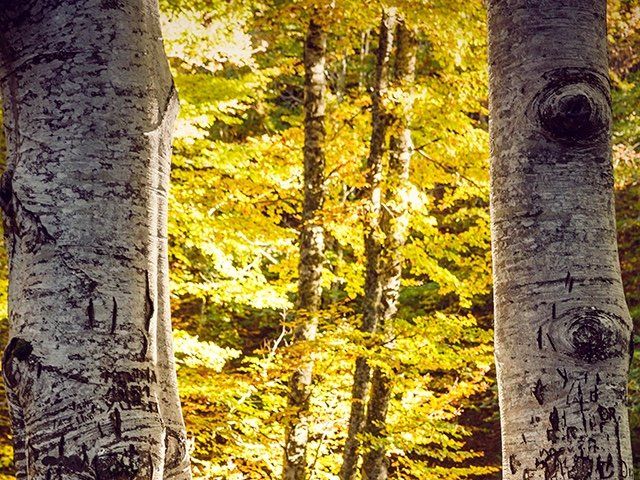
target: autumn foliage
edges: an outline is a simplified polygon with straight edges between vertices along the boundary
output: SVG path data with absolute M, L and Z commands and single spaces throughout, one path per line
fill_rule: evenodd
M 299 231 L 302 205 L 303 85 L 302 46 L 313 4 L 311 0 L 257 1 L 163 0 L 163 36 L 182 105 L 174 139 L 169 228 L 174 337 L 183 409 L 189 433 L 194 479 L 272 479 L 280 477 L 287 410 L 287 381 L 302 356 L 311 352 L 315 362 L 311 400 L 312 425 L 308 463 L 313 480 L 337 479 L 347 430 L 354 359 L 360 355 L 395 378 L 386 430 L 391 479 L 499 479 L 500 450 L 492 350 L 491 266 L 489 236 L 488 130 L 485 14 L 481 0 L 393 0 L 419 38 L 415 86 L 390 90 L 387 101 L 401 104 L 402 96 L 413 95 L 410 123 L 414 144 L 408 201 L 410 215 L 398 315 L 394 322 L 393 348 L 387 348 L 385 336 L 360 333 L 365 262 L 363 220 L 366 207 L 366 163 L 371 126 L 371 85 L 374 73 L 380 3 L 339 0 L 323 21 L 328 31 L 326 146 L 326 200 L 322 211 L 326 248 L 322 308 L 317 340 L 292 343 L 292 333 L 305 316 L 295 314 Z M 618 221 L 624 279 L 634 320 L 640 319 L 640 257 L 637 252 L 639 234 L 640 82 L 638 67 L 640 9 L 634 1 L 612 0 L 610 12 L 615 122 L 614 148 L 618 194 Z M 9 475 L 11 451 L 7 415 L 1 415 L 0 467 Z M 640 368 L 632 368 L 632 427 L 640 430 Z M 6 298 L 3 292 L 2 329 L 6 331 Z M 0 287 L 6 291 L 6 275 L 3 271 Z

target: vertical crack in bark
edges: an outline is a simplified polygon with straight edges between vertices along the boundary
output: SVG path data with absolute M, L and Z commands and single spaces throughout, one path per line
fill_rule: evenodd
M 87 308 L 87 328 L 91 329 L 95 328 L 95 310 L 93 300 L 91 297 Z
M 112 299 L 112 311 L 111 322 L 110 333 L 114 335 L 116 328 L 117 324 L 118 310 L 118 305 L 115 296 L 113 296 Z
M 145 273 L 145 295 L 144 302 L 145 308 L 144 312 L 145 317 L 144 322 L 144 328 L 145 332 L 149 333 L 150 331 L 151 320 L 152 320 L 154 313 L 154 303 L 153 299 L 151 295 L 150 282 L 149 274 L 148 269 Z
M 0 177 L 0 207 L 5 215 L 12 220 L 15 214 L 12 201 L 13 197 L 12 180 L 12 172 L 6 170 Z
M 118 408 L 117 407 L 113 409 L 112 416 L 111 416 L 113 428 L 114 430 L 115 436 L 118 440 L 122 438 L 122 423 L 121 414 Z
M 143 329 L 141 332 L 142 334 L 141 347 L 139 355 L 139 361 L 144 361 L 147 357 L 148 350 L 149 346 L 149 342 L 147 334 Z

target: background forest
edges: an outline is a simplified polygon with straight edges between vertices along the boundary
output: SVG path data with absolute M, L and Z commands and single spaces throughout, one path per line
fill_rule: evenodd
M 195 479 L 273 479 L 281 476 L 285 424 L 292 412 L 287 408 L 288 380 L 304 355 L 311 351 L 315 362 L 311 400 L 310 479 L 337 479 L 347 432 L 355 358 L 365 355 L 369 363 L 393 375 L 394 383 L 384 442 L 391 460 L 390 479 L 500 479 L 500 441 L 492 346 L 491 264 L 489 237 L 488 126 L 485 12 L 481 0 L 429 0 L 418 10 L 408 0 L 393 2 L 419 37 L 415 84 L 388 90 L 390 100 L 411 105 L 410 125 L 415 146 L 410 174 L 408 239 L 402 250 L 405 258 L 393 346 L 360 332 L 365 276 L 364 233 L 366 166 L 371 130 L 371 92 L 374 79 L 382 4 L 337 0 L 323 21 L 327 29 L 326 200 L 322 210 L 326 246 L 322 306 L 317 338 L 310 342 L 292 342 L 292 333 L 304 318 L 295 315 L 302 202 L 303 86 L 303 44 L 313 5 L 311 0 L 162 0 L 165 44 L 182 104 L 174 139 L 170 222 L 172 302 L 178 372 Z M 628 301 L 636 326 L 640 320 L 640 61 L 640 6 L 637 0 L 610 0 L 609 33 L 614 109 L 614 156 L 620 253 Z M 636 455 L 640 463 L 640 360 L 634 360 L 631 372 L 631 418 Z M 10 479 L 12 453 L 8 415 L 2 412 L 0 466 Z M 6 334 L 6 271 L 1 276 L 3 330 Z

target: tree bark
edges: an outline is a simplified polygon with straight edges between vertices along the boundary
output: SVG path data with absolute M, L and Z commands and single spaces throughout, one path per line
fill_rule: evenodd
M 322 290 L 321 284 L 324 258 L 324 234 L 321 214 L 325 195 L 324 177 L 325 159 L 324 151 L 325 133 L 325 100 L 326 78 L 325 64 L 326 44 L 326 32 L 324 26 L 313 17 L 309 23 L 304 52 L 305 80 L 304 165 L 304 192 L 303 221 L 300 234 L 299 291 L 298 315 L 302 317 L 302 322 L 295 333 L 295 341 L 313 341 L 316 337 Z M 284 480 L 304 480 L 307 476 L 307 448 L 309 432 L 309 399 L 312 380 L 313 358 L 309 355 L 302 359 L 299 368 L 294 372 L 290 381 L 289 406 L 291 412 L 287 427 L 283 476 Z
M 398 22 L 397 37 L 395 81 L 394 86 L 402 91 L 393 119 L 392 132 L 390 140 L 388 173 L 385 180 L 384 199 L 380 219 L 380 229 L 383 236 L 383 244 L 380 250 L 380 269 L 381 299 L 379 311 L 378 328 L 386 340 L 385 348 L 393 348 L 393 320 L 396 314 L 402 272 L 403 256 L 401 250 L 406 240 L 408 221 L 408 197 L 409 169 L 413 148 L 409 121 L 413 103 L 410 90 L 415 78 L 415 71 L 417 44 L 415 36 L 402 19 Z M 386 434 L 386 420 L 392 388 L 392 378 L 388 371 L 375 367 L 372 374 L 370 399 L 368 404 L 364 432 L 370 443 L 363 458 L 362 477 L 366 480 L 386 480 L 387 475 L 386 449 L 384 445 Z
M 610 137 L 611 119 L 606 40 L 606 0 L 489 0 L 492 221 L 495 303 L 495 343 L 503 442 L 503 479 L 633 479 L 628 418 L 626 404 L 631 322 L 624 297 L 617 252 Z
M 381 305 L 382 287 L 380 276 L 380 252 L 382 240 L 379 226 L 381 203 L 381 184 L 383 172 L 383 159 L 386 143 L 386 135 L 389 125 L 389 116 L 384 103 L 388 88 L 390 60 L 396 22 L 396 9 L 388 9 L 383 14 L 380 26 L 376 68 L 376 77 L 372 97 L 372 130 L 367 168 L 368 199 L 365 220 L 365 235 L 366 273 L 364 293 L 363 320 L 360 329 L 364 334 L 371 334 L 376 330 Z M 351 410 L 340 475 L 341 480 L 353 480 L 356 475 L 359 456 L 360 438 L 364 424 L 367 397 L 370 381 L 370 368 L 365 357 L 356 358 L 352 391 Z
M 15 459 L 18 479 L 190 479 L 190 469 L 174 369 L 168 301 L 166 218 L 172 124 L 179 105 L 162 45 L 157 2 L 152 0 L 22 1 L 2 0 L 0 8 L 0 75 L 9 161 L 0 186 L 10 269 L 9 280 L 10 339 L 1 361 L 14 425 Z

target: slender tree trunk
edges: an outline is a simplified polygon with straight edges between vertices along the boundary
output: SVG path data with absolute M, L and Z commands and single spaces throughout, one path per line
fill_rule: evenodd
M 369 32 L 365 30 L 362 34 L 360 54 L 360 71 L 358 79 L 358 87 L 361 88 L 366 85 L 366 74 L 365 65 L 366 57 L 369 52 Z
M 309 23 L 304 52 L 305 79 L 304 168 L 304 192 L 303 223 L 300 234 L 299 293 L 298 313 L 302 318 L 302 322 L 295 334 L 295 341 L 311 341 L 315 339 L 321 302 L 322 287 L 321 283 L 324 257 L 324 235 L 321 212 L 325 195 L 324 177 L 325 159 L 324 151 L 325 133 L 325 101 L 326 73 L 325 69 L 326 37 L 325 27 L 313 17 Z M 309 432 L 309 399 L 312 380 L 313 360 L 310 355 L 302 359 L 300 366 L 294 373 L 290 381 L 289 404 L 291 415 L 287 426 L 283 478 L 287 480 L 303 480 L 307 478 L 307 448 Z
M 339 103 L 343 102 L 345 96 L 347 85 L 348 63 L 348 51 L 345 51 L 343 57 L 340 62 L 340 67 L 337 73 L 336 90 L 336 96 Z
M 156 1 L 135 0 L 68 2 L 3 0 L 0 9 L 0 74 L 9 160 L 0 189 L 10 261 L 9 287 L 10 337 L 2 362 L 14 426 L 15 458 L 18 479 L 190 479 L 190 471 L 173 361 L 168 299 L 166 223 L 171 131 L 178 104 L 161 41 Z
M 394 117 L 392 134 L 390 140 L 389 166 L 385 186 L 384 200 L 380 217 L 380 229 L 384 238 L 380 256 L 381 305 L 379 309 L 379 329 L 387 340 L 386 347 L 392 349 L 393 321 L 396 314 L 402 272 L 403 256 L 401 251 L 406 239 L 408 220 L 408 197 L 409 167 L 413 149 L 409 121 L 413 102 L 409 91 L 415 79 L 415 68 L 417 44 L 414 34 L 403 21 L 399 21 L 398 26 L 396 56 L 395 86 L 403 90 L 400 113 Z M 362 469 L 362 478 L 368 480 L 387 480 L 386 450 L 383 440 L 386 435 L 386 419 L 392 388 L 392 379 L 388 372 L 378 367 L 372 372 L 370 400 L 368 404 L 364 433 L 376 446 L 370 446 L 364 455 Z
M 380 279 L 380 252 L 382 240 L 379 227 L 381 202 L 381 183 L 383 171 L 383 157 L 385 149 L 386 135 L 389 124 L 389 116 L 384 104 L 388 86 L 390 59 L 396 21 L 396 9 L 389 9 L 383 13 L 380 27 L 377 57 L 376 79 L 372 96 L 372 130 L 369 156 L 367 163 L 367 179 L 369 194 L 365 223 L 365 248 L 367 265 L 366 270 L 363 322 L 360 328 L 363 333 L 370 334 L 376 331 L 382 297 L 382 287 Z M 367 394 L 370 381 L 370 368 L 365 357 L 360 357 L 356 359 L 352 393 L 351 410 L 340 475 L 341 480 L 350 480 L 355 478 L 359 455 L 360 437 L 364 424 Z
M 624 297 L 619 267 L 612 191 L 613 179 L 610 155 L 610 97 L 607 60 L 605 0 L 489 0 L 492 217 L 495 305 L 495 341 L 503 442 L 503 479 L 633 479 L 629 427 L 626 404 L 631 322 Z

